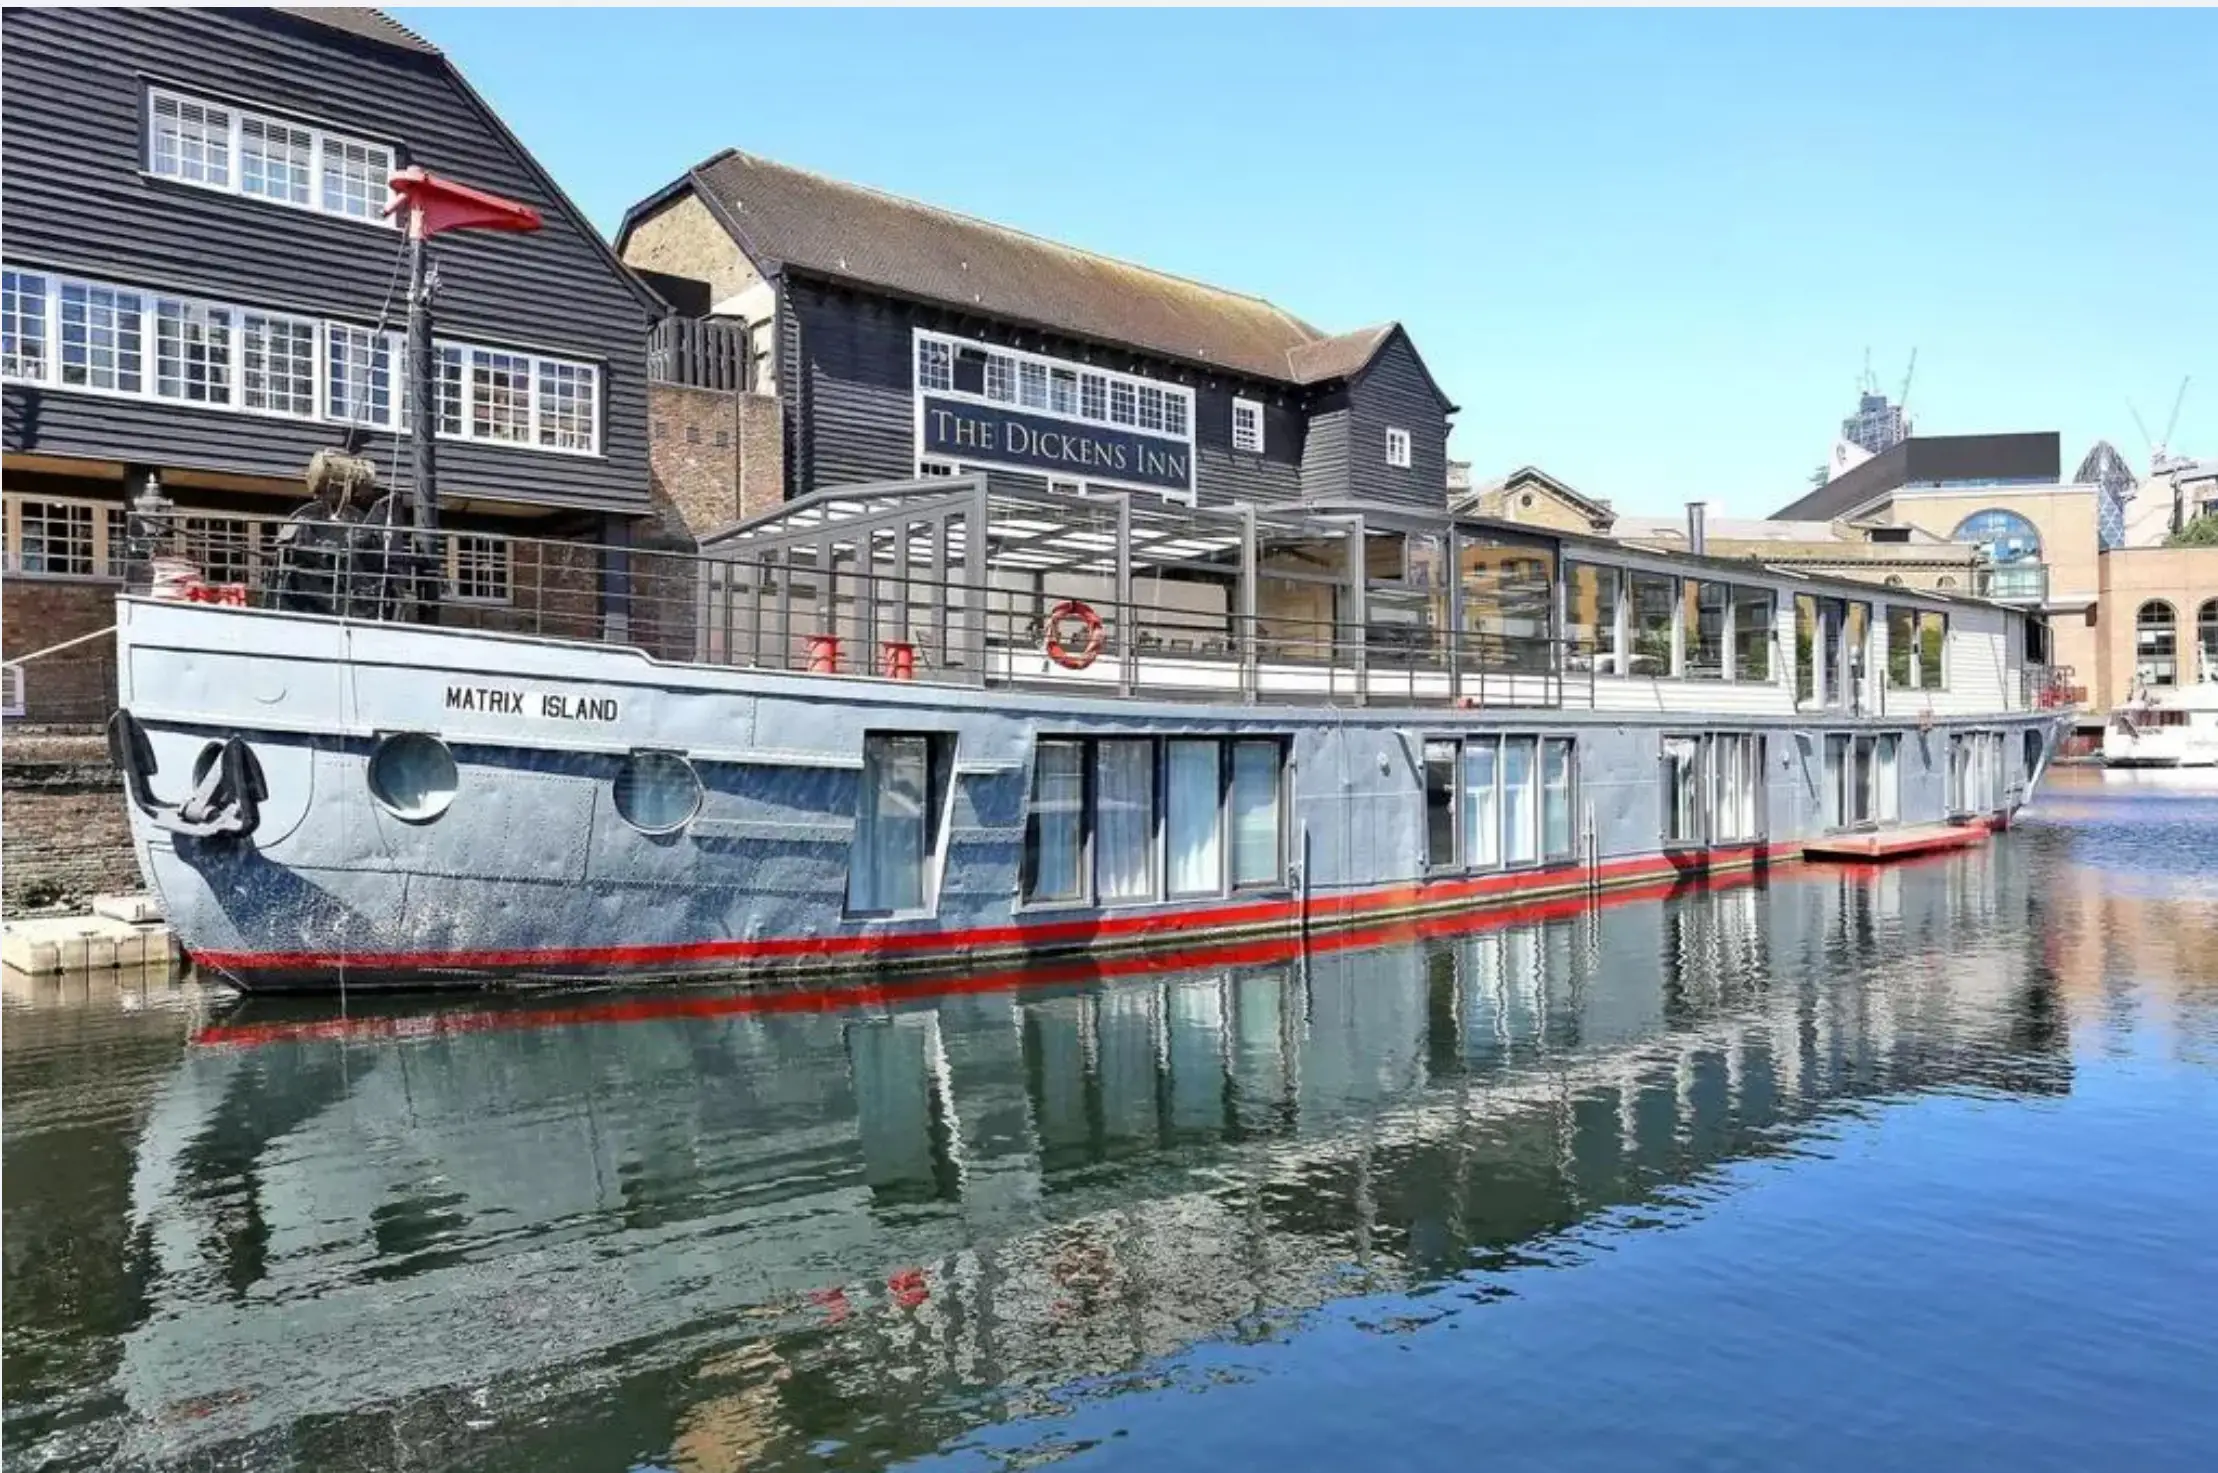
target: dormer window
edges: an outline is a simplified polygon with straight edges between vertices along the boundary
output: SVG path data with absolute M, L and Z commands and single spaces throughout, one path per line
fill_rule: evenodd
M 154 176 L 201 188 L 254 197 L 296 208 L 390 227 L 393 222 L 381 214 L 389 196 L 388 179 L 397 164 L 397 151 L 389 145 L 158 88 L 148 90 L 146 170 Z

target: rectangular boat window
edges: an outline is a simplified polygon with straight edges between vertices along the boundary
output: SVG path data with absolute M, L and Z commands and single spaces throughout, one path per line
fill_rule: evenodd
M 1822 703 L 1827 706 L 1839 706 L 1845 703 L 1847 690 L 1843 625 L 1845 617 L 1845 604 L 1840 599 L 1823 599 L 1818 604 L 1818 636 L 1822 673 Z
M 1025 859 L 1025 898 L 1032 901 L 1075 901 L 1083 899 L 1083 860 L 1085 777 L 1083 742 L 1045 739 L 1037 744 L 1034 760 L 1033 789 L 1027 821 Z
M 1283 881 L 1284 838 L 1281 817 L 1281 745 L 1275 740 L 1244 740 L 1233 743 L 1231 790 L 1232 874 L 1234 887 L 1278 885 Z
M 1817 695 L 1819 624 L 1816 598 L 1798 594 L 1794 599 L 1796 664 L 1795 669 L 1795 696 L 1797 703 L 1815 702 Z
M 1096 821 L 1094 827 L 1097 893 L 1103 903 L 1153 900 L 1158 896 L 1153 741 L 1148 739 L 1101 740 L 1096 747 Z
M 1875 739 L 1870 736 L 1858 736 L 1853 740 L 1850 788 L 1847 798 L 1853 824 L 1860 825 L 1869 824 L 1874 818 L 1876 784 L 1875 765 Z
M 1746 776 L 1741 764 L 1741 737 L 1736 734 L 1717 734 L 1706 739 L 1709 747 L 1708 778 L 1707 788 L 1710 806 L 1710 834 L 1714 842 L 1737 842 L 1745 837 L 1740 830 L 1741 790 Z
M 1173 895 L 1217 894 L 1223 890 L 1223 862 L 1221 838 L 1220 744 L 1212 740 L 1175 740 L 1167 742 L 1167 815 L 1169 892 Z
M 1853 600 L 1847 606 L 1844 642 L 1848 676 L 1847 687 L 1859 711 L 1867 710 L 1874 704 L 1869 684 L 1869 661 L 1871 604 Z
M 1573 801 L 1572 741 L 1565 738 L 1548 738 L 1542 743 L 1542 853 L 1550 861 L 1573 857 L 1575 847 Z
M 1821 827 L 1827 830 L 1838 830 L 1844 827 L 1844 787 L 1849 760 L 1850 737 L 1835 734 L 1824 737 L 1822 775 L 1820 787 Z
M 1635 676 L 1669 677 L 1675 674 L 1674 657 L 1677 580 L 1671 576 L 1636 573 L 1628 574 L 1630 635 L 1629 673 Z
M 1447 868 L 1457 865 L 1456 828 L 1457 743 L 1444 741 L 1426 741 L 1423 748 L 1426 833 L 1425 864 L 1430 868 Z
M 1534 863 L 1539 858 L 1539 796 L 1536 788 L 1535 759 L 1536 739 L 1529 736 L 1504 737 L 1502 746 L 1503 846 L 1505 862 L 1510 865 Z
M 1695 736 L 1663 738 L 1661 767 L 1664 842 L 1675 845 L 1692 845 L 1704 842 L 1701 814 L 1701 743 Z
M 935 787 L 931 737 L 922 735 L 872 733 L 864 737 L 864 759 L 849 880 L 848 909 L 854 914 L 885 914 L 926 909 L 935 847 Z
M 1737 586 L 1732 590 L 1734 665 L 1730 676 L 1737 681 L 1769 683 L 1773 678 L 1770 654 L 1774 635 L 1775 597 L 1771 590 Z
M 1569 669 L 1603 674 L 1621 674 L 1618 640 L 1619 572 L 1615 568 L 1579 563 L 1565 564 L 1566 601 L 1565 618 Z
M 1686 580 L 1683 597 L 1683 627 L 1685 631 L 1684 675 L 1689 679 L 1720 680 L 1726 676 L 1726 624 L 1729 601 L 1727 585 L 1705 580 Z
M 1886 684 L 1889 689 L 1910 689 L 1915 687 L 1915 661 L 1917 641 L 1917 610 L 1890 604 L 1886 610 Z
M 1765 805 L 1763 800 L 1766 770 L 1765 763 L 1766 738 L 1759 732 L 1741 736 L 1741 757 L 1745 776 L 1741 792 L 1741 810 L 1738 816 L 1741 837 L 1753 841 L 1761 838 L 1765 830 L 1763 816 Z
M 1498 775 L 1498 738 L 1485 737 L 1466 740 L 1463 751 L 1463 784 L 1464 864 L 1476 868 L 1498 868 L 1501 862 Z
M 1947 640 L 1948 617 L 1945 612 L 1923 612 L 1919 617 L 1919 683 L 1922 689 L 1933 690 L 1943 689 L 1945 676 L 1944 657 Z
M 1899 737 L 1893 734 L 1885 734 L 1877 739 L 1874 779 L 1876 786 L 1873 801 L 1873 815 L 1877 822 L 1887 824 L 1899 822 Z

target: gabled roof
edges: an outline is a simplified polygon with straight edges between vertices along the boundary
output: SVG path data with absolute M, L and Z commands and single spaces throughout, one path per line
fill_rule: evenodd
M 795 270 L 1197 364 L 1288 384 L 1319 383 L 1360 371 L 1397 330 L 1395 323 L 1331 337 L 1268 301 L 1047 240 L 1015 229 L 727 149 L 631 209 L 616 234 L 619 250 L 637 221 L 688 189 L 697 192 L 758 269 L 768 275 Z
M 364 39 L 427 55 L 440 55 L 439 49 L 381 11 L 369 8 L 333 7 L 275 7 L 280 13 Z
M 1610 503 L 1587 496 L 1559 478 L 1533 465 L 1525 465 L 1505 475 L 1458 494 L 1457 501 L 1474 506 L 1482 497 L 1503 492 L 1520 483 L 1532 482 L 1538 484 L 1591 519 L 1607 523 L 1614 520 L 1616 514 Z

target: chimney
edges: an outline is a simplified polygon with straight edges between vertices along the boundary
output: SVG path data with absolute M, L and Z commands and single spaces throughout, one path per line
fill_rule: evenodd
M 1707 549 L 1706 536 L 1706 502 L 1692 501 L 1687 504 L 1687 537 L 1689 553 L 1697 555 L 1705 554 Z

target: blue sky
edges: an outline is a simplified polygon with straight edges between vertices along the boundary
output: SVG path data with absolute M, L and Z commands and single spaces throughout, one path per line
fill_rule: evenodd
M 1630 512 L 1667 512 L 1698 496 L 1733 514 L 1762 515 L 1799 493 L 1852 403 L 1866 348 L 1890 393 L 1918 349 L 1910 407 L 1924 433 L 2058 428 L 2069 469 L 2098 435 L 2145 462 L 2129 400 L 2159 434 L 2181 377 L 2194 374 L 2173 448 L 2218 455 L 2218 116 L 2193 91 L 2218 73 L 2218 12 L 870 12 L 406 10 L 395 14 L 447 50 L 604 232 L 630 203 L 728 145 L 1272 299 L 1329 331 L 1400 318 L 1461 410 L 1451 450 L 1486 475 L 1534 462 Z

